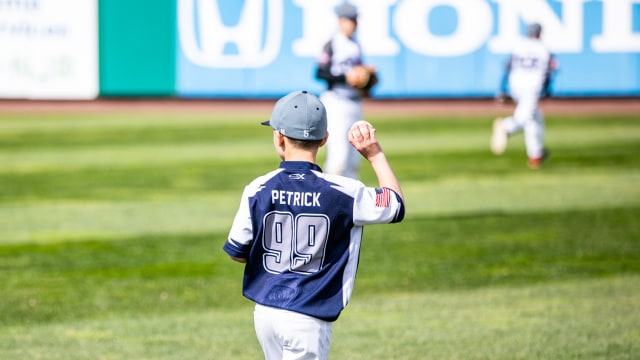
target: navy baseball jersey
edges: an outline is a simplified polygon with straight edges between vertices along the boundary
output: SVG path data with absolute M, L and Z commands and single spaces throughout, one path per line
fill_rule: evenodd
M 361 181 L 339 176 L 326 174 L 314 163 L 298 161 L 283 161 L 278 169 L 256 179 L 245 187 L 239 208 L 232 225 L 228 239 L 223 248 L 230 256 L 247 259 L 243 282 L 243 293 L 245 297 L 263 305 L 301 313 L 327 321 L 335 321 L 350 299 L 358 265 L 360 246 L 364 225 L 371 224 L 400 222 L 404 216 L 404 203 L 393 190 L 386 188 L 378 189 L 365 186 Z

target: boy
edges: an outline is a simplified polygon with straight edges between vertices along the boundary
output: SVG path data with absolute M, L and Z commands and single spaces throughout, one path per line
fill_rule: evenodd
M 336 9 L 339 31 L 325 44 L 319 57 L 316 72 L 316 78 L 326 82 L 327 88 L 320 97 L 329 114 L 328 126 L 332 135 L 327 144 L 325 168 L 326 173 L 341 175 L 358 179 L 361 156 L 349 143 L 347 134 L 352 125 L 362 118 L 363 109 L 362 98 L 368 96 L 372 87 L 376 85 L 378 81 L 377 75 L 372 67 L 364 66 L 361 47 L 355 36 L 358 20 L 358 13 L 356 7 L 346 1 Z M 363 71 L 370 75 L 365 76 Z
M 490 146 L 493 153 L 499 155 L 506 151 L 508 137 L 524 131 L 526 151 L 528 159 L 527 164 L 533 170 L 539 169 L 544 161 L 548 158 L 549 154 L 544 145 L 545 131 L 543 114 L 539 106 L 540 97 L 547 93 L 551 74 L 557 67 L 557 63 L 552 55 L 546 48 L 541 39 L 542 26 L 536 23 L 528 26 L 527 37 L 518 42 L 507 65 L 508 82 L 511 94 L 517 105 L 512 116 L 505 118 L 498 118 L 494 120 Z
M 375 129 L 366 121 L 359 121 L 351 127 L 348 135 L 351 145 L 370 162 L 379 182 L 379 188 L 366 187 L 361 181 L 337 175 L 324 174 L 316 163 L 317 151 L 328 139 L 326 109 L 317 97 L 305 91 L 295 91 L 276 101 L 270 120 L 261 123 L 273 127 L 273 141 L 276 152 L 282 160 L 279 168 L 255 179 L 245 188 L 224 249 L 232 259 L 245 264 L 243 284 L 243 295 L 256 303 L 254 314 L 255 330 L 266 359 L 285 359 L 290 358 L 327 359 L 331 340 L 332 322 L 336 320 L 350 299 L 357 269 L 363 226 L 368 224 L 400 222 L 404 216 L 404 200 L 399 184 L 375 136 Z

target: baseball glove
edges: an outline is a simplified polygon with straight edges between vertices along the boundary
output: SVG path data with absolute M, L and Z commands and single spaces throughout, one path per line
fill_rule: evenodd
M 373 66 L 357 65 L 352 68 L 347 74 L 346 79 L 348 84 L 356 88 L 361 89 L 370 88 L 372 87 L 371 82 L 375 76 L 376 70 Z
M 495 98 L 498 103 L 505 104 L 509 104 L 513 103 L 513 99 L 507 94 L 503 92 L 497 94 Z

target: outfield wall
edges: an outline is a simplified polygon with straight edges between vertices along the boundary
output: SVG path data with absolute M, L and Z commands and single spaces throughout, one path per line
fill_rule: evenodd
M 316 58 L 323 44 L 337 30 L 333 8 L 343 0 L 237 0 L 0 0 L 0 48 L 8 50 L 0 52 L 0 97 L 63 98 L 90 98 L 98 96 L 172 96 L 194 98 L 271 98 L 301 87 L 319 93 L 324 85 L 314 78 Z M 524 31 L 525 23 L 537 21 L 544 25 L 543 40 L 559 60 L 560 68 L 554 79 L 553 92 L 559 96 L 640 96 L 640 0 L 351 0 L 360 10 L 358 38 L 363 48 L 365 61 L 379 69 L 381 81 L 373 93 L 380 98 L 465 97 L 490 97 L 496 93 L 511 44 Z M 51 75 L 61 58 L 65 59 L 65 77 Z M 54 39 L 46 33 L 51 29 L 65 28 Z
M 172 96 L 175 92 L 175 42 L 176 34 L 175 27 L 176 21 L 175 0 L 99 0 L 100 76 L 100 93 L 104 96 Z

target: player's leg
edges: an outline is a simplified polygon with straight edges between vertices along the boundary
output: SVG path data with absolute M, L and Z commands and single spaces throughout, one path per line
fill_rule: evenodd
M 277 359 L 282 359 L 283 355 L 283 346 L 275 329 L 274 323 L 278 320 L 271 308 L 266 307 L 256 304 L 254 311 L 254 325 L 257 337 L 263 351 L 266 360 Z
M 513 115 L 506 118 L 502 121 L 502 128 L 507 134 L 509 136 L 516 134 L 522 131 L 526 118 L 525 114 L 530 106 L 527 102 L 526 95 L 521 82 L 516 78 L 511 77 L 509 84 L 511 95 L 516 105 Z
M 521 105 L 517 88 L 512 88 L 511 95 L 516 104 L 516 108 L 513 115 L 505 118 L 496 118 L 493 123 L 492 130 L 492 134 L 490 144 L 491 149 L 494 154 L 498 155 L 502 154 L 506 150 L 509 136 L 513 135 L 523 130 L 523 123 L 518 116 Z
M 359 178 L 359 173 L 362 157 L 358 151 L 348 143 L 348 129 L 347 131 L 347 137 L 344 137 L 347 148 L 347 155 L 346 166 L 343 175 L 355 179 Z M 360 100 L 351 100 L 346 110 L 349 120 L 348 119 L 349 129 L 356 122 L 362 119 L 362 106 Z
M 325 105 L 327 113 L 328 123 L 327 129 L 329 133 L 329 137 L 326 146 L 326 159 L 324 169 L 326 173 L 343 175 L 346 168 L 348 149 L 343 139 L 347 137 L 349 128 L 344 113 L 343 100 L 333 93 L 329 92 L 322 96 L 321 100 Z
M 285 316 L 285 321 L 280 321 L 279 326 L 280 334 L 285 342 L 282 359 L 285 360 L 310 359 L 322 360 L 328 358 L 330 347 L 332 331 L 332 323 L 297 313 L 288 312 Z
M 532 102 L 530 97 L 519 94 L 513 97 L 516 102 L 516 107 L 512 116 L 502 119 L 496 119 L 494 122 L 494 129 L 492 137 L 492 150 L 498 155 L 502 149 L 503 152 L 506 147 L 507 138 L 523 131 L 526 123 L 533 117 L 535 104 Z M 501 145 L 505 148 L 501 149 Z
M 505 119 L 503 127 L 509 136 L 523 131 L 526 123 L 534 116 L 535 106 L 535 102 L 532 96 L 519 92 L 514 97 L 516 100 L 516 107 L 512 116 Z
M 326 161 L 324 167 L 325 173 L 336 174 L 346 176 L 350 157 L 353 156 L 351 152 L 356 150 L 348 143 L 348 132 L 353 122 L 358 121 L 352 119 L 353 107 L 353 102 L 343 98 L 330 91 L 322 94 L 321 100 L 325 106 L 327 112 L 329 137 L 326 146 Z
M 525 138 L 525 142 L 527 154 L 529 158 L 534 158 L 541 157 L 543 153 L 544 145 L 544 121 L 541 113 L 537 111 L 535 115 L 528 121 L 526 123 L 524 128 Z
M 547 155 L 544 145 L 545 130 L 544 127 L 544 116 L 538 107 L 535 108 L 534 115 L 525 125 L 524 131 L 525 135 L 525 142 L 528 159 L 528 165 L 533 169 L 539 168 L 542 162 L 546 159 Z
M 504 127 L 505 118 L 496 118 L 493 123 L 492 130 L 492 134 L 490 144 L 491 149 L 494 154 L 499 155 L 503 153 L 506 149 L 508 142 L 508 134 Z
M 254 313 L 254 317 L 256 332 L 264 353 L 266 360 L 279 359 L 328 359 L 332 332 L 332 323 L 304 315 L 280 309 L 256 305 Z

